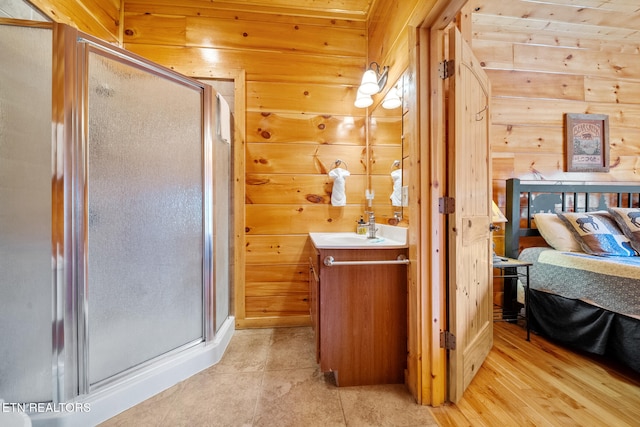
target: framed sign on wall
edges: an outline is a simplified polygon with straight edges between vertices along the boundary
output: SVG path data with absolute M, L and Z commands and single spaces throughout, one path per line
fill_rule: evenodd
M 609 172 L 609 129 L 608 116 L 600 114 L 577 114 L 567 113 L 565 116 L 565 127 L 567 171 L 572 172 Z

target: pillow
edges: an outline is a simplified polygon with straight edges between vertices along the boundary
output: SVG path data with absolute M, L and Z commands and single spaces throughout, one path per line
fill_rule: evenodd
M 581 252 L 583 251 L 578 241 L 575 239 L 573 234 L 561 219 L 554 213 L 537 213 L 533 216 L 535 221 L 536 227 L 541 235 L 548 244 L 553 248 L 560 251 L 573 252 Z
M 558 215 L 572 232 L 585 252 L 593 255 L 604 256 L 635 256 L 636 252 L 631 245 L 629 240 L 622 232 L 608 212 L 598 211 L 600 212 L 574 213 L 558 213 Z
M 630 241 L 632 247 L 638 252 L 640 252 L 640 208 L 620 208 L 615 207 L 607 209 L 616 222 L 624 234 Z

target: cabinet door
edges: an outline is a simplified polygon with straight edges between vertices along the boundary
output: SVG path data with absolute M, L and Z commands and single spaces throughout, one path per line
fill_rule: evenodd
M 373 264 L 320 266 L 319 311 L 319 325 L 321 350 L 320 357 L 320 369 L 324 372 L 334 372 L 336 384 L 342 386 L 403 383 L 407 357 L 407 265 L 378 264 L 374 261 L 395 261 L 400 254 L 406 255 L 405 250 L 379 249 L 356 250 L 348 249 L 320 249 L 320 261 L 330 255 L 337 261 L 354 261 L 373 262 Z

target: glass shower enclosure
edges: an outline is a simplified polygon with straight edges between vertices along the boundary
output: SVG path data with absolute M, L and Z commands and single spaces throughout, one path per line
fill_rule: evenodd
M 220 122 L 220 101 L 211 87 L 162 67 L 64 25 L 32 22 L 22 25 L 15 21 L 0 26 L 0 165 L 0 398 L 7 402 L 48 402 L 89 401 L 97 395 L 108 408 L 95 409 L 103 418 L 137 402 L 122 403 L 123 389 L 135 390 L 137 401 L 176 381 L 218 361 L 234 329 L 230 310 L 229 233 L 231 222 L 229 180 L 230 142 L 219 136 Z M 35 422 L 53 414 L 32 414 Z

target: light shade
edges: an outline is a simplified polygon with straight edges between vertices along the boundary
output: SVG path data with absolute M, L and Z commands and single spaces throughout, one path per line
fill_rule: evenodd
M 493 200 L 492 202 L 492 223 L 504 223 L 508 222 L 507 218 L 506 218 L 497 205 Z
M 368 69 L 363 75 L 359 89 L 359 91 L 366 95 L 372 95 L 377 93 L 381 90 L 378 84 L 378 77 L 376 73 L 373 69 Z
M 373 104 L 373 100 L 371 96 L 368 94 L 363 93 L 359 87 L 357 94 L 354 104 L 357 108 L 364 108 L 368 107 Z
M 382 107 L 386 109 L 394 109 L 399 107 L 403 104 L 398 94 L 398 91 L 396 87 L 392 87 L 388 92 L 382 102 Z

